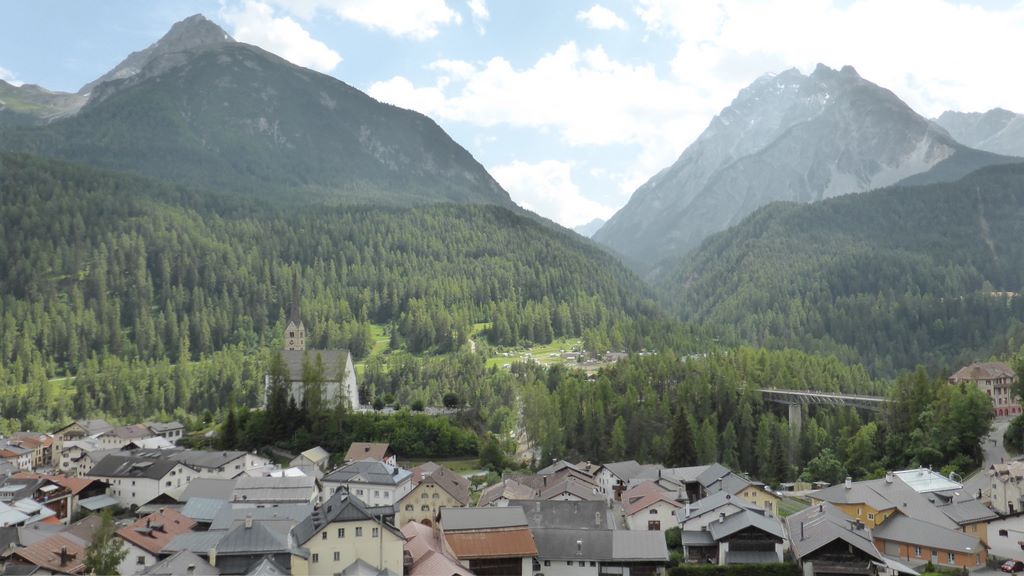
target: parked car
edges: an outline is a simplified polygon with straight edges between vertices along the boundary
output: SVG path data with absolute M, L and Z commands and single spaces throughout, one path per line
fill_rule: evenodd
M 1002 572 L 1013 573 L 1024 571 L 1024 561 L 1018 560 L 1007 560 L 1002 564 L 1000 568 Z

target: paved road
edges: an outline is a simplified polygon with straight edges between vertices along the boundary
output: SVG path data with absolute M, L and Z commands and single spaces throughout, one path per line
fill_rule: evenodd
M 965 488 L 972 494 L 977 494 L 978 490 L 982 490 L 983 496 L 987 496 L 990 485 L 986 472 L 990 465 L 1010 459 L 1003 444 L 1003 436 L 1012 418 L 1002 417 L 994 420 L 992 430 L 983 445 L 984 451 L 984 463 L 980 472 L 969 478 L 964 482 Z

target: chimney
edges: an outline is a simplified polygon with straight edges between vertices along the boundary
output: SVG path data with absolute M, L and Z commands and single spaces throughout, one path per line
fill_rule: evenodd
M 217 558 L 216 549 L 215 547 L 210 547 L 208 554 L 208 562 L 211 566 L 216 567 L 216 562 Z
M 67 563 L 68 559 L 67 548 L 64 546 L 62 546 L 59 553 L 60 559 L 60 565 L 63 566 Z
M 888 484 L 892 484 L 894 480 L 894 473 L 891 471 L 887 471 L 885 477 L 885 482 Z
M 576 539 L 576 556 L 582 556 L 582 544 L 583 544 L 582 540 L 578 539 L 577 541 Z
M 851 489 L 852 487 L 852 478 L 848 476 L 848 477 L 845 478 L 844 485 L 846 489 Z
M 186 570 L 186 574 L 190 576 L 194 574 L 195 570 L 195 564 L 189 564 Z
M 725 517 L 726 516 L 724 512 L 721 512 L 719 516 L 719 523 L 724 523 Z
M 804 523 L 805 522 L 801 521 L 800 526 L 800 539 L 802 542 L 805 538 L 804 531 Z
M 251 514 L 246 514 L 245 521 L 245 528 L 247 529 L 251 529 L 253 524 L 253 519 Z

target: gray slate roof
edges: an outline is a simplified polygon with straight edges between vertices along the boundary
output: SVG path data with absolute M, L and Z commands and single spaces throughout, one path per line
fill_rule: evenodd
M 308 476 L 290 477 L 254 477 L 242 476 L 237 479 L 232 495 L 233 502 L 277 502 L 302 503 L 311 502 L 316 489 L 316 479 Z
M 635 476 L 640 469 L 640 464 L 634 460 L 628 460 L 619 462 L 607 463 L 602 466 L 605 468 L 615 476 L 624 481 L 627 481 Z
M 183 492 L 180 498 L 183 502 L 193 498 L 205 498 L 229 501 L 232 499 L 232 494 L 238 479 L 223 479 L 197 478 L 192 480 Z
M 675 511 L 677 520 L 681 523 L 689 519 L 697 517 L 719 509 L 730 504 L 740 508 L 759 512 L 760 508 L 740 497 L 723 491 L 719 491 L 695 502 L 689 504 Z
M 188 532 L 178 535 L 167 544 L 161 552 L 164 554 L 170 554 L 183 550 L 187 550 L 199 554 L 207 554 L 210 549 L 216 546 L 219 542 L 226 534 L 227 530 L 211 530 L 204 532 Z
M 659 531 L 643 531 L 543 528 L 531 528 L 538 551 L 538 558 L 545 560 L 560 560 L 579 559 L 599 561 L 611 561 L 666 562 L 669 556 L 663 533 Z
M 681 541 L 684 546 L 691 546 L 706 547 L 715 546 L 716 543 L 710 532 L 706 530 L 685 530 L 681 532 Z
M 884 562 L 883 556 L 873 544 L 871 531 L 865 528 L 853 529 L 853 520 L 838 508 L 829 503 L 825 503 L 807 508 L 791 515 L 786 518 L 786 528 L 792 550 L 797 559 L 802 559 L 834 541 L 840 540 L 880 562 Z
M 198 468 L 216 469 L 238 459 L 246 456 L 247 452 L 243 451 L 210 451 L 188 450 L 170 452 L 167 457 L 193 467 Z
M 785 538 L 785 532 L 781 523 L 778 519 L 748 510 L 743 510 L 726 517 L 721 521 L 711 522 L 708 527 L 713 538 L 717 541 L 721 540 L 748 528 L 755 528 L 765 533 L 781 540 Z
M 225 500 L 195 497 L 188 500 L 181 511 L 183 515 L 198 522 L 210 523 L 220 513 L 222 509 L 231 507 L 230 503 Z
M 323 482 L 354 483 L 359 483 L 396 486 L 411 479 L 411 472 L 402 468 L 394 467 L 377 460 L 367 459 L 352 462 L 341 467 L 324 476 Z
M 95 477 L 139 478 L 160 479 L 167 475 L 179 463 L 171 460 L 161 459 L 156 460 L 131 456 L 124 456 L 112 454 L 105 456 L 85 475 Z
M 716 462 L 707 466 L 707 468 L 696 477 L 697 482 L 706 488 L 719 479 L 732 471 L 726 467 Z
M 251 567 L 245 576 L 290 576 L 290 571 L 276 563 L 271 556 L 266 556 Z
M 330 499 L 322 506 L 315 509 L 292 529 L 292 535 L 296 544 L 302 546 L 324 527 L 335 522 L 340 522 L 384 519 L 383 526 L 400 538 L 404 540 L 402 533 L 386 520 L 394 516 L 394 510 L 392 506 L 372 507 L 367 506 L 355 496 L 339 491 L 332 495 Z
M 877 538 L 916 545 L 920 545 L 943 550 L 956 551 L 972 554 L 980 552 L 983 548 L 979 539 L 956 530 L 944 528 L 930 523 L 896 514 L 889 518 L 880 526 L 876 527 L 873 531 L 873 535 Z
M 345 380 L 347 363 L 350 356 L 348 350 L 309 350 L 305 351 L 293 350 L 281 350 L 281 354 L 289 370 L 291 382 L 302 382 L 302 366 L 304 355 L 309 352 L 310 362 L 315 362 L 316 354 L 320 355 L 325 369 L 324 374 L 325 381 L 341 382 Z
M 220 571 L 208 563 L 206 559 L 190 551 L 184 550 L 176 553 L 146 569 L 141 573 L 146 576 L 177 576 L 185 574 L 191 574 L 195 576 L 218 576 Z M 192 571 L 188 571 L 191 566 Z
M 240 524 L 229 530 L 216 544 L 217 555 L 249 555 L 279 553 L 285 553 L 290 549 L 287 534 L 283 534 L 270 529 L 259 522 L 254 522 L 248 527 L 244 524 Z
M 511 506 L 507 507 L 459 508 L 440 508 L 440 523 L 445 531 L 478 530 L 517 527 L 526 527 L 528 523 L 523 508 Z
M 615 527 L 614 518 L 610 512 L 606 502 L 586 501 L 520 500 L 511 500 L 508 507 L 522 507 L 530 529 L 547 528 L 570 529 L 611 529 Z
M 226 530 L 245 520 L 247 515 L 257 522 L 289 522 L 293 525 L 301 521 L 314 511 L 314 504 L 309 504 L 288 504 L 270 507 L 256 508 L 249 507 L 243 508 L 228 507 L 221 510 L 213 520 L 210 526 L 210 530 Z

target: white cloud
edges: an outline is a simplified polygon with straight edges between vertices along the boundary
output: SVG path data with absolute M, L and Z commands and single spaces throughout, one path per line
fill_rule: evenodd
M 15 78 L 14 74 L 10 71 L 0 66 L 0 80 L 4 81 L 14 86 L 21 86 L 23 82 Z
M 378 29 L 397 37 L 407 37 L 419 40 L 427 40 L 438 35 L 439 27 L 447 25 L 459 25 L 462 21 L 461 15 L 447 6 L 445 0 L 272 0 L 274 4 L 303 19 L 313 18 L 319 10 L 328 11 L 345 20 L 352 21 L 370 29 Z
M 225 22 L 233 27 L 232 34 L 239 41 L 257 45 L 295 64 L 323 72 L 331 72 L 343 59 L 339 54 L 320 41 L 313 39 L 305 29 L 290 17 L 275 17 L 273 8 L 264 3 L 253 0 L 247 0 L 238 8 L 222 8 L 221 15 Z
M 627 23 L 613 11 L 600 5 L 594 5 L 589 10 L 577 12 L 576 19 L 585 23 L 591 28 L 601 30 L 607 30 L 614 29 L 627 30 Z
M 478 31 L 482 35 L 486 34 L 485 22 L 489 21 L 490 17 L 489 11 L 486 5 L 486 0 L 467 0 L 467 4 L 474 22 L 476 23 Z
M 678 51 L 672 64 L 674 73 L 683 81 L 704 81 L 719 100 L 766 71 L 795 66 L 807 72 L 819 61 L 836 68 L 846 64 L 853 65 L 864 78 L 890 89 L 923 115 L 934 116 L 947 109 L 986 110 L 999 105 L 1024 110 L 1024 76 L 1013 73 L 1015 55 L 1024 53 L 1024 3 L 1018 2 L 1001 9 L 943 0 L 855 0 L 837 5 L 827 0 L 804 0 L 796 10 L 790 0 L 723 0 L 712 3 L 665 0 L 641 0 L 637 13 L 648 30 L 671 34 L 678 40 Z
M 515 161 L 509 164 L 494 167 L 490 171 L 494 177 L 510 194 L 513 200 L 525 208 L 532 210 L 569 228 L 587 223 L 596 218 L 607 219 L 614 213 L 613 209 L 584 197 L 571 177 L 571 164 L 554 160 L 546 160 L 538 163 L 530 163 Z

